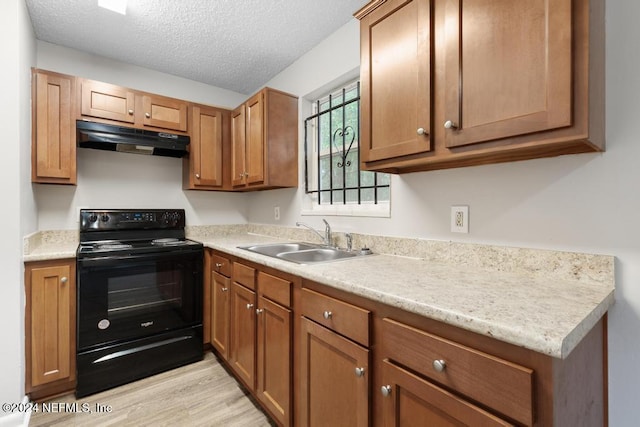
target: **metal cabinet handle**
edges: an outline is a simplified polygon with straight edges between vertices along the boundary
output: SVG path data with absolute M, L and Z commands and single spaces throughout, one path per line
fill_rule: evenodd
M 128 112 L 129 115 L 133 115 L 134 114 L 134 110 L 133 109 L 129 109 Z
M 200 174 L 195 174 L 195 178 L 198 179 L 200 179 Z
M 355 375 L 358 377 L 363 377 L 365 373 L 365 368 L 361 367 L 356 367 L 355 370 Z
M 246 306 L 247 309 L 252 309 L 254 306 L 254 304 L 250 303 L 249 302 Z
M 330 311 L 324 311 L 323 313 L 323 317 L 326 319 L 331 319 L 332 317 L 332 312 Z
M 440 359 L 433 361 L 432 365 L 435 371 L 440 372 L 441 372 L 445 371 L 446 367 L 446 363 L 444 360 Z
M 426 135 L 424 136 L 428 135 L 428 133 L 424 128 L 418 128 L 417 130 L 417 134 L 420 135 Z
M 447 120 L 444 124 L 444 127 L 447 129 L 458 129 L 458 125 L 452 121 L 451 120 Z
M 221 289 L 222 292 L 227 292 L 228 290 L 228 288 L 224 287 L 222 288 Z
M 219 269 L 225 264 L 222 263 L 215 263 L 215 267 Z
M 151 116 L 151 114 L 147 112 L 146 114 L 145 112 L 145 117 L 148 118 L 152 117 Z
M 256 314 L 258 314 L 258 315 L 262 313 L 263 313 L 264 309 L 256 309 Z
M 61 277 L 60 279 L 60 283 L 64 284 L 68 282 L 68 278 L 66 277 Z
M 386 385 L 381 387 L 381 391 L 382 395 L 386 397 L 390 396 L 392 391 L 392 387 L 390 385 Z

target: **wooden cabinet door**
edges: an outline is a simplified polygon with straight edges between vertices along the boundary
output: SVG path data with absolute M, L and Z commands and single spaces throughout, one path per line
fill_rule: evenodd
M 292 311 L 263 297 L 259 297 L 257 321 L 258 325 L 257 350 L 257 397 L 270 411 L 281 425 L 286 426 L 291 425 L 291 379 L 292 361 L 291 327 Z
M 454 147 L 568 126 L 572 124 L 572 55 L 571 0 L 530 0 L 524 8 L 522 3 L 509 0 L 446 0 L 444 26 L 445 94 L 444 123 L 436 124 L 444 131 L 446 147 Z
M 228 360 L 229 356 L 230 315 L 230 295 L 231 279 L 227 278 L 216 272 L 212 272 L 212 283 L 211 326 L 211 342 L 213 346 L 224 359 Z
M 75 380 L 75 261 L 62 263 L 48 263 L 26 267 L 26 326 L 27 392 L 31 392 L 34 388 L 60 380 Z
M 355 343 L 303 317 L 301 320 L 302 334 L 300 370 L 301 379 L 300 402 L 300 425 L 314 427 L 343 425 L 348 426 L 364 427 L 369 425 L 369 351 Z M 362 369 L 360 377 L 356 373 L 356 368 Z
M 189 160 L 191 177 L 190 182 L 193 182 L 193 187 L 218 187 L 223 185 L 223 157 L 222 134 L 223 111 L 214 108 L 201 106 L 194 106 L 192 109 L 192 125 Z
M 245 161 L 246 165 L 246 181 L 248 185 L 264 183 L 265 177 L 265 150 L 264 123 L 264 90 L 255 95 L 246 102 L 246 157 Z
M 125 88 L 105 83 L 86 80 L 81 80 L 81 115 L 86 116 L 134 124 L 135 120 L 135 93 Z
M 361 160 L 366 162 L 431 151 L 431 23 L 430 0 L 392 0 L 383 4 L 361 20 L 361 155 Z
M 251 390 L 255 389 L 256 333 L 255 310 L 255 303 L 256 299 L 255 292 L 244 287 L 234 282 L 231 286 L 231 330 L 230 363 L 231 367 L 247 386 Z
M 73 104 L 75 90 L 73 78 L 60 75 L 37 72 L 33 73 L 33 113 L 32 158 L 32 182 L 49 183 L 76 184 L 76 159 L 75 122 Z
M 384 394 L 383 401 L 384 425 L 388 427 L 406 427 L 418 425 L 443 427 L 480 426 L 509 426 L 513 425 L 475 406 L 439 387 L 385 360 L 382 365 L 382 371 L 383 385 L 380 391 Z
M 149 126 L 185 132 L 187 131 L 187 103 L 176 99 L 153 95 L 142 95 L 143 118 L 142 122 L 145 126 Z
M 231 131 L 232 167 L 231 178 L 233 188 L 234 187 L 244 186 L 246 182 L 246 168 L 245 164 L 246 152 L 246 122 L 245 105 L 243 104 L 234 110 L 231 115 Z

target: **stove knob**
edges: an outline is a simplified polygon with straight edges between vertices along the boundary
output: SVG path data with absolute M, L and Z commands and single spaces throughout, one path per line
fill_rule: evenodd
M 89 222 L 91 222 L 92 223 L 97 221 L 98 220 L 98 216 L 95 214 L 91 214 L 89 218 Z
M 109 217 L 108 215 L 104 214 L 101 217 L 101 221 L 106 222 L 108 222 L 110 218 Z

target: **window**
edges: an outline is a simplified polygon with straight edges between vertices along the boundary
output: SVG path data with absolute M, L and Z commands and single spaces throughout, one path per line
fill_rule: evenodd
M 305 120 L 305 192 L 317 206 L 349 206 L 348 212 L 361 211 L 382 211 L 379 209 L 367 209 L 365 205 L 379 205 L 388 215 L 388 206 L 390 199 L 390 175 L 360 170 L 359 147 L 359 82 L 354 82 L 316 101 L 312 105 L 312 115 Z M 362 206 L 363 210 L 356 207 Z

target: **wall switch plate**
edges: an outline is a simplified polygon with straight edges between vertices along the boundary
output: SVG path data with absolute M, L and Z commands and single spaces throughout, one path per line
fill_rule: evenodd
M 468 206 L 451 206 L 451 232 L 464 233 L 469 233 L 469 210 Z
M 281 207 L 277 206 L 275 207 L 274 208 L 274 220 L 279 221 L 280 219 L 280 208 Z

